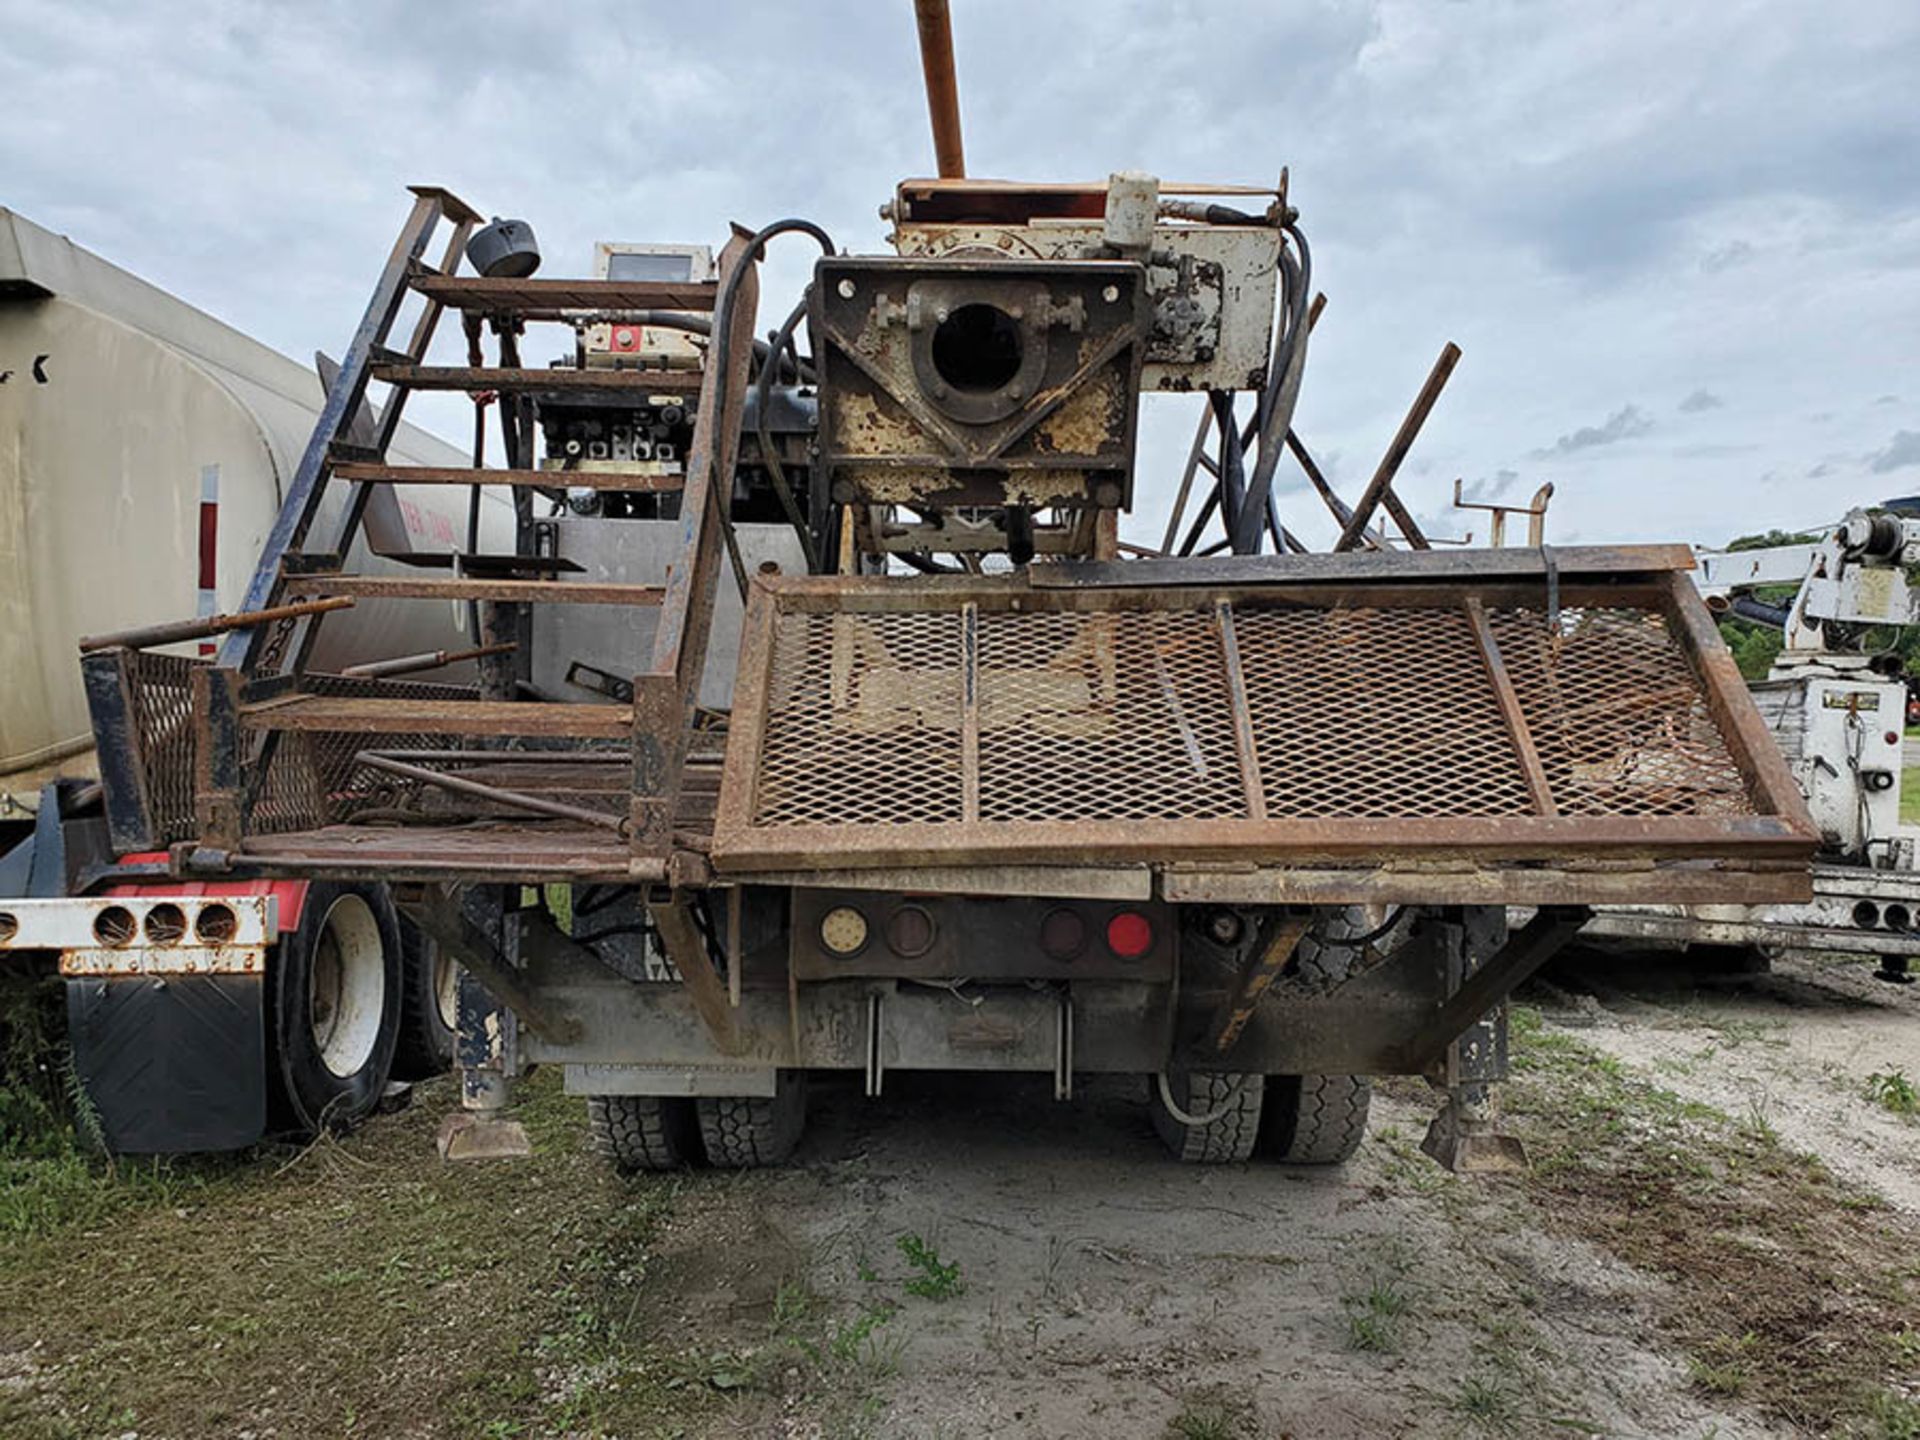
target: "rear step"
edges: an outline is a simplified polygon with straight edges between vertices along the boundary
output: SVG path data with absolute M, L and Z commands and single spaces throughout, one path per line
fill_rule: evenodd
M 665 590 L 660 586 L 588 582 L 487 579 L 452 579 L 350 575 L 305 574 L 286 577 L 286 590 L 288 594 L 377 598 L 436 599 L 488 601 L 499 603 L 552 603 L 659 606 Z
M 632 737 L 632 706 L 608 704 L 446 700 L 388 699 L 297 694 L 241 706 L 240 718 L 243 728 L 261 731 L 344 732 L 374 734 L 422 734 L 624 740 Z

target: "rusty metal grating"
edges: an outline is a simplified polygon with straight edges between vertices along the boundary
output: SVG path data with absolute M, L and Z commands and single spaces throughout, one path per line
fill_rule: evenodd
M 979 615 L 979 818 L 986 821 L 1216 819 L 1245 813 L 1219 630 L 1208 614 L 1171 612 L 1128 615 L 1008 614 Z
M 1568 815 L 1667 816 L 1748 815 L 1754 813 L 1740 772 L 1709 714 L 1698 681 L 1662 617 L 1641 610 L 1596 608 L 1564 612 L 1558 632 L 1551 631 L 1542 612 L 1511 608 L 1488 617 L 1530 724 L 1556 806 Z
M 207 662 L 188 656 L 129 650 L 119 652 L 137 749 L 135 764 L 143 778 L 152 843 L 162 845 L 189 838 L 195 833 L 194 792 L 196 748 L 192 701 L 193 674 Z
M 961 706 L 959 657 L 962 632 L 959 614 L 793 615 L 781 616 L 776 633 L 770 685 L 779 713 L 762 763 L 760 824 L 815 824 L 822 813 L 845 817 L 839 823 L 937 822 L 961 815 Z
M 787 614 L 779 618 L 753 823 L 763 826 L 992 822 L 1515 817 L 1536 814 L 1519 751 L 1467 614 L 1459 607 L 1242 607 L 1229 610 L 977 614 L 977 810 L 967 808 L 965 613 Z M 1567 611 L 1555 636 L 1543 611 L 1507 609 L 1491 619 L 1558 810 L 1568 815 L 1690 817 L 1757 813 L 1727 746 L 1708 716 L 1698 680 L 1660 615 L 1643 609 Z M 1238 646 L 1263 816 L 1254 815 L 1236 746 L 1232 690 L 1222 639 L 1229 626 Z
M 795 866 L 1152 862 L 1177 859 L 1327 862 L 1388 855 L 1560 865 L 1586 856 L 1618 867 L 1667 860 L 1787 866 L 1810 850 L 1812 829 L 1695 592 L 1667 566 L 1639 573 L 1609 551 L 1596 579 L 1568 569 L 1550 587 L 1508 575 L 1341 585 L 1320 582 L 1139 585 L 985 577 L 970 580 L 778 579 L 759 588 L 748 629 L 712 849 L 715 867 L 736 874 Z
M 1236 624 L 1267 812 L 1274 817 L 1363 818 L 1514 816 L 1532 813 L 1524 773 L 1466 615 L 1457 608 L 1393 609 L 1289 608 L 1239 611 Z

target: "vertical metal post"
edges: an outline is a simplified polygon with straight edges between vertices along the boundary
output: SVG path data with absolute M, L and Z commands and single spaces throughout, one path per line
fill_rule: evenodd
M 924 78 L 934 140 L 938 173 L 941 178 L 965 178 L 965 168 L 948 0 L 914 0 Z

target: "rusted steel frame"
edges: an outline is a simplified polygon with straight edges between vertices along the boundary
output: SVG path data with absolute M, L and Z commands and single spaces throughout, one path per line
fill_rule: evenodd
M 302 616 L 351 607 L 355 602 L 350 598 L 341 597 L 279 605 L 256 611 L 238 612 L 164 623 L 107 634 L 82 637 L 78 647 L 83 652 L 119 648 L 136 650 L 227 633 L 234 630 Z
M 1350 550 L 1371 520 L 1374 511 L 1390 488 L 1400 466 L 1404 461 L 1461 355 L 1458 346 L 1448 342 L 1407 414 L 1369 484 L 1355 507 L 1334 547 L 1336 552 Z
M 732 709 L 715 827 L 749 828 L 757 805 L 761 757 L 763 749 L 778 610 L 767 577 L 757 577 L 751 589 L 742 626 Z
M 1478 966 L 1442 1004 L 1418 1034 L 1408 1039 L 1402 1058 L 1408 1073 L 1418 1072 L 1440 1061 L 1453 1041 L 1490 1012 L 1573 939 L 1592 912 L 1579 906 L 1543 906 L 1527 924 L 1510 936 L 1505 944 Z
M 511 1009 L 528 1029 L 553 1044 L 571 1044 L 580 1038 L 582 1031 L 578 1020 L 551 1007 L 548 996 L 524 978 L 519 970 L 503 957 L 488 933 L 464 914 L 453 897 L 438 887 L 430 887 L 420 902 L 407 906 L 407 912 L 421 930 L 457 959 L 497 1000 Z
M 462 776 L 438 771 L 394 759 L 380 752 L 362 750 L 354 756 L 355 763 L 422 784 L 507 807 L 607 830 L 624 836 L 630 823 L 626 818 L 490 785 Z
M 630 707 L 589 703 L 546 704 L 533 702 L 450 700 L 404 700 L 387 697 L 336 697 L 303 692 L 240 708 L 240 723 L 249 730 L 330 731 L 379 734 L 412 731 L 429 734 L 616 739 L 626 737 L 631 721 Z
M 741 1038 L 725 986 L 714 966 L 705 938 L 690 913 L 690 902 L 684 894 L 675 894 L 668 902 L 648 902 L 647 911 L 667 955 L 679 973 L 687 995 L 721 1052 L 730 1055 L 741 1053 Z
M 343 676 L 357 678 L 388 678 L 442 668 L 458 663 L 514 652 L 518 647 L 512 643 L 500 643 L 455 651 L 441 650 L 425 652 L 343 667 L 339 673 Z
M 242 752 L 239 695 L 242 677 L 238 670 L 216 665 L 195 670 L 192 677 L 193 721 L 195 728 L 195 822 L 201 843 L 214 849 L 237 849 L 242 836 L 245 774 Z
M 980 736 L 978 643 L 978 618 L 976 605 L 967 604 L 961 610 L 961 652 L 960 662 L 962 699 L 960 760 L 963 822 L 978 823 L 980 816 L 979 740 Z
M 339 373 L 316 420 L 315 427 L 261 551 L 241 608 L 246 611 L 264 610 L 274 602 L 280 579 L 282 556 L 300 546 L 318 510 L 331 460 L 330 447 L 364 398 L 374 349 L 382 343 L 406 296 L 408 267 L 419 260 L 441 215 L 445 201 L 436 193 L 416 194 L 413 210 L 395 243 L 343 359 Z M 219 664 L 232 668 L 249 667 L 257 657 L 265 632 L 258 627 L 231 632 L 220 649 Z
M 1713 618 L 1693 584 L 1682 575 L 1667 576 L 1665 614 L 1669 629 L 1700 681 L 1713 720 L 1750 791 L 1750 797 L 1760 813 L 1775 816 L 1811 840 L 1819 836 L 1802 792 L 1795 782 L 1775 740 L 1761 718 Z
M 634 679 L 632 836 L 637 852 L 661 856 L 671 847 L 672 812 L 687 751 L 688 731 L 698 703 L 716 595 L 721 547 L 714 498 L 729 496 L 741 428 L 759 289 L 751 236 L 736 227 L 719 260 L 719 285 L 730 298 L 716 322 L 716 344 L 707 357 L 680 510 L 682 533 L 680 555 L 668 576 L 648 672 Z
M 365 484 L 355 484 L 335 533 L 331 551 L 345 557 L 363 521 L 372 490 Z M 427 354 L 444 308 L 440 301 L 427 297 L 404 352 L 416 363 Z M 380 416 L 375 448 L 383 458 L 399 430 L 410 391 L 403 387 L 394 390 Z M 455 222 L 439 268 L 443 274 L 451 275 L 462 261 L 466 245 L 475 227 L 475 220 L 471 217 Z M 296 661 L 291 668 L 297 673 L 304 670 L 317 636 L 319 622 L 311 622 L 295 645 Z M 382 378 L 380 365 L 371 367 L 376 378 Z
M 647 474 L 606 470 L 484 469 L 362 463 L 338 463 L 333 470 L 335 479 L 421 485 L 525 485 L 550 488 L 583 488 L 637 492 L 678 491 L 683 481 L 679 474 Z
M 1256 739 L 1253 728 L 1241 656 L 1235 633 L 1232 607 L 1224 600 L 1215 603 L 1214 614 L 1228 689 L 1237 756 L 1248 819 L 1264 822 L 1267 813 Z
M 1535 809 L 1541 815 L 1551 817 L 1559 813 L 1539 754 L 1521 703 L 1488 620 L 1485 608 L 1478 596 L 1470 595 L 1464 599 L 1464 610 L 1522 771 Z
M 1179 529 L 1190 494 L 1195 474 L 1204 464 L 1212 468 L 1205 451 L 1207 438 L 1216 423 L 1210 402 L 1202 407 L 1200 418 L 1170 513 L 1165 536 L 1161 548 L 1162 554 L 1172 554 L 1179 537 Z
M 1313 921 L 1311 914 L 1303 912 L 1274 916 L 1259 941 L 1259 953 L 1250 957 L 1234 988 L 1215 1011 L 1200 1049 L 1218 1055 L 1229 1054 L 1252 1017 L 1260 1001 L 1292 957 L 1298 943 Z
M 152 849 L 159 841 L 155 828 L 148 777 L 149 773 L 129 666 L 134 651 L 88 652 L 81 657 L 82 676 L 104 796 L 109 832 L 115 851 L 122 854 Z
M 941 179 L 962 179 L 966 174 L 948 0 L 915 0 L 917 29 L 938 172 Z
M 828 614 L 952 613 L 965 603 L 978 603 L 983 613 L 1005 611 L 1102 613 L 1203 610 L 1221 598 L 1244 608 L 1429 608 L 1455 611 L 1469 589 L 1489 607 L 1543 612 L 1543 589 L 1520 575 L 1487 579 L 1439 575 L 1404 579 L 1326 576 L 1292 582 L 1226 574 L 1185 584 L 1160 582 L 1188 566 L 1209 563 L 1191 560 L 1163 568 L 1158 560 L 1100 563 L 1061 562 L 1031 569 L 1134 573 L 1138 578 L 1107 584 L 1070 584 L 1057 579 L 987 576 L 870 577 L 764 577 L 782 612 Z M 1665 584 L 1662 576 L 1623 570 L 1617 578 L 1602 574 L 1562 582 L 1563 603 L 1569 606 L 1656 609 L 1664 605 Z M 1315 555 L 1288 558 L 1305 561 L 1329 558 Z
M 427 366 L 381 364 L 372 367 L 372 377 L 405 390 L 438 390 L 480 392 L 604 392 L 631 397 L 631 393 L 689 395 L 698 392 L 701 372 L 673 370 L 594 370 L 509 367 Z
M 717 288 L 712 282 L 674 281 L 603 281 L 566 279 L 498 278 L 428 274 L 416 268 L 411 277 L 412 288 L 444 306 L 486 314 L 511 314 L 521 318 L 545 318 L 549 314 L 572 321 L 574 312 L 593 309 L 710 311 L 716 302 Z
M 314 573 L 289 577 L 286 583 L 289 593 L 304 594 L 326 593 L 373 598 L 427 599 L 471 599 L 501 603 L 556 603 L 654 606 L 662 603 L 665 590 L 660 586 L 582 581 L 464 578 L 454 579 Z
M 416 762 L 464 764 L 490 767 L 520 765 L 569 768 L 581 766 L 624 767 L 628 758 L 625 749 L 532 751 L 508 751 L 469 749 L 387 749 L 377 752 L 388 758 Z
M 1087 863 L 1195 860 L 1314 862 L 1356 858 L 1447 858 L 1555 862 L 1571 857 L 1735 859 L 1806 859 L 1810 841 L 1798 827 L 1772 816 L 1724 817 L 1716 820 L 1513 816 L 1344 820 L 1326 819 L 1089 822 L 1020 821 L 782 826 L 715 830 L 713 859 L 719 873 L 821 866 L 1043 863 L 1067 854 Z
M 1813 895 L 1806 861 L 1742 863 L 1708 868 L 1692 860 L 1667 862 L 1538 865 L 1447 868 L 1432 864 L 1328 866 L 1229 866 L 1219 869 L 1175 867 L 1160 876 L 1161 899 L 1177 903 L 1256 905 L 1337 905 L 1377 903 L 1453 905 L 1474 904 L 1533 905 L 1567 903 L 1751 904 L 1805 901 Z
M 305 852 L 266 847 L 251 841 L 255 848 L 232 855 L 222 878 L 321 878 L 365 881 L 517 885 L 548 883 L 659 883 L 667 877 L 664 861 L 650 867 L 633 864 L 624 847 L 597 854 L 582 850 L 564 859 L 542 855 L 530 859 L 518 850 L 463 857 L 428 854 L 389 856 L 330 846 Z

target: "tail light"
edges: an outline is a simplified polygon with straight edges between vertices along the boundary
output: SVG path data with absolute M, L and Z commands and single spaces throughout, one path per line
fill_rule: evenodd
M 1106 929 L 1107 944 L 1112 953 L 1121 959 L 1136 960 L 1146 955 L 1153 945 L 1154 937 L 1152 924 L 1144 914 L 1129 909 L 1114 913 L 1108 922 Z

